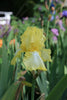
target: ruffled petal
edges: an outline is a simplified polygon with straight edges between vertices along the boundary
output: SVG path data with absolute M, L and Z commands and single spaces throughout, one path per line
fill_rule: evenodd
M 21 57 L 22 50 L 19 49 L 15 54 L 15 55 L 12 60 L 11 63 L 11 65 L 15 65 L 17 61 L 18 60 L 16 59 Z
M 36 51 L 37 51 L 41 50 L 44 46 L 44 41 L 45 43 L 46 38 L 43 34 L 43 30 L 36 27 L 28 27 L 27 29 L 21 37 L 21 43 L 22 41 L 21 48 L 25 51 L 23 52 L 33 51 L 31 52 Z
M 45 61 L 51 61 L 49 62 L 53 61 L 51 59 L 51 50 L 49 49 L 44 49 L 42 50 L 41 51 L 41 56 L 44 62 Z
M 23 60 L 23 62 L 25 66 L 24 67 L 25 69 L 30 71 L 35 70 L 40 70 L 47 71 L 46 67 L 45 66 L 43 61 L 39 55 L 39 53 L 35 51 L 36 52 L 26 52 L 25 56 Z

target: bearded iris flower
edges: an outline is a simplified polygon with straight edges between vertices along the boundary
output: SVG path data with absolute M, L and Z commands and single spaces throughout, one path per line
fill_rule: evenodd
M 51 31 L 54 35 L 58 36 L 59 35 L 58 30 L 59 29 L 54 28 L 56 29 L 51 29 Z
M 65 27 L 64 29 L 63 23 L 61 19 L 59 19 L 59 16 L 56 16 L 56 24 L 57 24 L 61 27 L 59 28 L 65 32 Z
M 67 19 L 67 10 L 64 10 L 62 13 L 62 17 L 66 17 Z
M 44 43 L 46 40 L 46 38 L 43 34 L 43 30 L 36 27 L 28 27 L 27 29 L 21 37 L 21 43 L 19 51 L 17 52 L 11 62 L 12 65 L 16 65 L 15 64 L 17 60 L 17 57 L 18 59 L 21 55 L 21 53 L 25 52 L 24 59 L 23 57 L 23 62 L 25 66 L 23 66 L 25 69 L 30 71 L 35 70 L 41 70 L 46 71 L 47 70 L 45 66 L 43 61 L 51 61 L 51 55 L 50 57 L 51 52 L 50 49 L 46 49 Z

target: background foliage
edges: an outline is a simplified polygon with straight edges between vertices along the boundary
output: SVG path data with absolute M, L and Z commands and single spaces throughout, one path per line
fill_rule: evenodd
M 31 72 L 27 72 L 23 69 L 22 65 L 23 65 L 22 61 L 23 57 L 23 53 L 21 59 L 18 59 L 16 66 L 13 66 L 11 65 L 11 61 L 15 54 L 17 50 L 21 43 L 20 38 L 20 37 L 24 32 L 28 26 L 37 26 L 35 27 L 43 28 L 46 35 L 47 40 L 45 46 L 46 44 L 46 47 L 51 49 L 52 53 L 51 52 L 52 62 L 50 63 L 45 63 L 47 68 L 47 72 L 40 72 L 40 74 L 36 77 L 35 82 L 35 87 L 34 96 L 35 100 L 67 100 L 67 29 L 65 25 L 65 21 L 64 17 L 62 20 L 63 22 L 63 26 L 66 28 L 65 32 L 61 30 L 59 26 L 54 23 L 56 22 L 48 22 L 48 16 L 50 13 L 51 12 L 47 10 L 44 5 L 44 0 L 39 1 L 33 0 L 19 0 L 21 1 L 17 0 L 15 2 L 12 0 L 10 3 L 14 5 L 10 8 L 13 9 L 14 13 L 17 17 L 13 16 L 11 18 L 11 24 L 7 27 L 5 24 L 5 28 L 2 29 L 0 33 L 0 38 L 3 39 L 3 45 L 1 49 L 0 47 L 0 100 L 31 100 L 32 83 L 33 76 Z M 53 38 L 52 40 L 53 35 L 51 31 L 51 28 L 56 28 L 59 30 L 59 34 L 58 38 L 57 43 L 54 43 Z M 10 45 L 10 41 L 13 39 L 15 39 L 15 45 Z M 44 23 L 42 27 L 41 22 L 41 14 L 43 15 L 43 19 Z M 41 11 L 38 9 L 41 8 Z M 58 16 L 60 11 L 57 14 Z M 25 16 L 24 18 L 21 17 Z M 26 16 L 28 16 L 29 17 L 25 17 Z M 20 17 L 22 19 L 19 19 Z M 10 31 L 7 30 L 11 29 L 10 30 Z M 60 9 L 60 7 L 58 8 Z M 18 17 L 19 15 L 19 18 Z

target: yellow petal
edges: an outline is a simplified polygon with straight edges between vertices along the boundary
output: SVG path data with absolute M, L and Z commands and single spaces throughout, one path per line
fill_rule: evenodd
M 17 58 L 21 57 L 22 50 L 18 49 L 20 50 L 16 50 L 18 51 L 16 52 L 14 57 L 11 62 L 11 65 L 15 65 L 17 60 Z
M 46 71 L 47 70 L 45 66 L 43 61 L 39 55 L 39 53 L 35 51 L 36 52 L 26 52 L 25 56 L 23 60 L 23 62 L 25 66 L 26 70 L 32 71 L 33 70 L 41 70 Z
M 43 49 L 41 52 L 41 56 L 44 62 L 45 61 L 51 61 L 51 50 L 49 49 Z
M 44 35 L 43 34 L 43 30 L 36 27 L 28 27 L 27 29 L 21 37 L 21 43 L 22 41 L 21 47 L 24 52 L 31 51 L 31 52 L 34 51 L 39 51 L 40 50 L 44 47 L 44 43 L 46 39 Z

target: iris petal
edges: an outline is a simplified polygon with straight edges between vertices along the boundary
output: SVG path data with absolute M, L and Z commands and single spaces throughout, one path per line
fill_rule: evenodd
M 47 70 L 45 66 L 43 61 L 39 55 L 39 53 L 35 51 L 36 52 L 26 52 L 25 56 L 23 60 L 23 62 L 26 68 L 26 70 L 31 70 L 29 71 L 36 70 L 41 70 L 46 71 Z
M 49 49 L 42 49 L 41 54 L 42 59 L 45 61 L 51 61 L 51 55 L 50 57 L 51 53 L 51 50 Z

